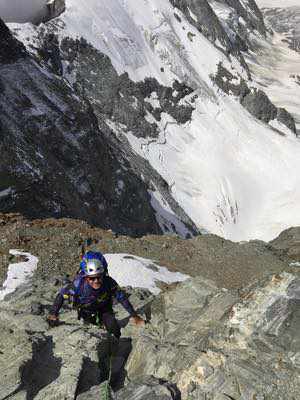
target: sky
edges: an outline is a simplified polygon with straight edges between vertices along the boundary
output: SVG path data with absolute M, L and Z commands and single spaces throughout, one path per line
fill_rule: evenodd
M 29 22 L 33 22 L 37 19 L 41 19 L 41 16 L 45 15 L 46 10 L 45 6 L 48 0 L 0 0 L 0 17 L 6 22 L 16 22 L 20 23 Z

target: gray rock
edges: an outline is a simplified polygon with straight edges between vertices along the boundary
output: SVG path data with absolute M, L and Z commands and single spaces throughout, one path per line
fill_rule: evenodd
M 31 304 L 31 314 L 36 315 L 42 315 L 44 313 L 44 309 L 42 304 L 39 302 L 34 302 L 32 303 Z
M 210 399 L 243 398 L 247 399 L 258 398 L 276 399 L 281 398 L 297 398 L 300 388 L 298 373 L 297 355 L 300 349 L 297 331 L 300 327 L 300 322 L 296 304 L 299 304 L 299 280 L 288 273 L 268 278 L 244 291 L 241 299 L 234 297 L 233 293 L 217 290 L 211 283 L 198 280 L 189 281 L 179 285 L 176 289 L 163 295 L 153 303 L 155 317 L 151 325 L 137 341 L 131 354 L 127 366 L 130 378 L 146 374 L 169 380 L 177 384 L 183 399 Z M 141 355 L 146 354 L 152 354 L 146 358 Z
M 271 120 L 275 119 L 277 115 L 277 110 L 266 94 L 261 90 L 252 89 L 251 93 L 249 93 L 242 99 L 241 104 L 253 115 L 260 120 L 267 123 Z
M 1 39 L 0 54 L 0 64 L 5 62 L 6 63 L 13 63 L 17 61 L 28 57 L 28 54 L 25 49 L 24 45 L 14 39 L 11 34 L 9 30 L 2 20 L 0 18 L 0 35 Z M 2 85 L 2 89 L 0 92 L 4 90 L 4 88 Z
M 291 261 L 300 262 L 300 227 L 292 227 L 282 232 L 282 233 L 276 238 L 270 242 L 270 249 L 276 253 L 282 256 L 286 256 Z
M 267 95 L 261 90 L 249 87 L 245 80 L 240 77 L 233 74 L 229 71 L 219 62 L 217 73 L 211 76 L 211 78 L 216 85 L 224 92 L 229 95 L 233 95 L 239 98 L 241 104 L 256 118 L 267 123 L 276 118 L 279 121 L 289 128 L 292 132 L 296 134 L 296 128 L 295 121 L 291 114 L 287 112 L 284 108 L 276 108 Z
M 293 132 L 296 134 L 296 127 L 294 118 L 292 116 L 286 109 L 282 108 L 278 108 L 277 111 L 277 120 L 284 124 L 286 126 Z
M 0 324 L 0 361 L 1 380 L 0 398 L 24 399 L 29 398 L 52 400 L 57 399 L 97 399 L 105 391 L 110 367 L 112 372 L 110 384 L 112 388 L 111 398 L 118 399 L 156 400 L 179 399 L 208 399 L 215 400 L 240 397 L 247 399 L 260 398 L 293 400 L 299 397 L 300 389 L 299 371 L 300 349 L 299 335 L 300 323 L 299 305 L 300 297 L 300 280 L 291 274 L 269 275 L 240 292 L 217 288 L 213 282 L 199 277 L 174 286 L 154 297 L 142 290 L 132 290 L 131 300 L 137 308 L 150 308 L 150 324 L 140 329 L 126 322 L 122 330 L 123 335 L 119 343 L 109 340 L 105 332 L 96 327 L 82 325 L 76 319 L 76 314 L 66 307 L 61 315 L 61 325 L 50 330 L 42 317 L 30 315 L 30 304 L 43 296 L 44 307 L 48 305 L 54 289 L 37 278 L 35 288 L 25 287 L 16 292 L 13 298 L 1 303 Z

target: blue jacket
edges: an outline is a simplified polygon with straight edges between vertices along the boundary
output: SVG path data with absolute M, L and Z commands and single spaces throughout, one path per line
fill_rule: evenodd
M 133 307 L 127 298 L 126 294 L 121 289 L 115 280 L 109 276 L 105 275 L 100 289 L 93 289 L 80 273 L 74 280 L 73 282 L 63 287 L 58 294 L 51 309 L 51 314 L 58 315 L 63 304 L 66 299 L 73 301 L 78 308 L 84 308 L 85 311 L 92 313 L 100 312 L 101 313 L 112 311 L 113 298 L 115 298 L 128 312 L 131 316 L 135 316 L 136 313 Z

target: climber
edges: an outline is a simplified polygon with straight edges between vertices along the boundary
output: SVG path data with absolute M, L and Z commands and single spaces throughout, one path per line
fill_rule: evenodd
M 94 324 L 103 323 L 108 332 L 112 334 L 118 339 L 121 335 L 120 328 L 114 315 L 112 306 L 113 296 L 127 310 L 136 325 L 141 326 L 145 323 L 143 319 L 139 317 L 125 294 L 120 288 L 115 280 L 110 277 L 107 272 L 107 263 L 102 253 L 90 251 L 84 255 L 80 264 L 80 271 L 72 283 L 68 284 L 61 289 L 54 302 L 47 319 L 50 326 L 55 326 L 59 321 L 59 312 L 65 299 L 71 300 L 78 312 L 78 319 L 83 319 L 84 323 L 90 323 Z

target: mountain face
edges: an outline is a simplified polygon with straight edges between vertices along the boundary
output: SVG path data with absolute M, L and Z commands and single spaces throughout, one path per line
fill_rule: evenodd
M 272 37 L 261 12 L 254 1 L 225 0 L 221 1 L 191 0 L 147 0 L 137 6 L 136 0 L 106 2 L 91 0 L 83 8 L 78 0 L 69 0 L 64 13 L 58 18 L 36 27 L 29 25 L 9 25 L 15 34 L 38 61 L 40 69 L 60 82 L 64 82 L 83 107 L 88 107 L 114 158 L 122 157 L 136 177 L 140 176 L 148 193 L 148 203 L 162 231 L 178 233 L 184 236 L 208 231 L 233 240 L 272 239 L 284 228 L 298 223 L 299 178 L 293 173 L 300 168 L 298 131 L 299 127 L 298 111 L 299 85 L 290 76 L 296 62 L 289 49 L 280 47 L 280 57 L 276 57 L 277 36 Z M 282 79 L 283 64 L 286 71 Z M 85 219 L 90 211 L 85 210 Z
M 1 120 L 1 209 L 6 212 L 17 210 L 29 216 L 73 216 L 129 234 L 140 234 L 146 232 L 159 233 L 160 229 L 155 219 L 154 212 L 149 203 L 150 196 L 145 185 L 122 156 L 114 154 L 109 143 L 105 138 L 104 130 L 109 128 L 103 125 L 100 130 L 95 116 L 89 104 L 77 98 L 67 83 L 53 75 L 47 74 L 26 51 L 24 47 L 12 37 L 2 20 L 0 26 L 1 34 L 0 38 L 1 46 L 0 62 L 1 86 L 0 100 Z

